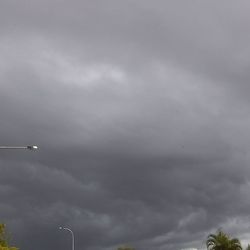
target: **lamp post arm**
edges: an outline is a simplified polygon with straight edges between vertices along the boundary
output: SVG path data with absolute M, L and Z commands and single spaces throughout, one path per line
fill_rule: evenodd
M 37 146 L 33 145 L 29 145 L 27 146 L 0 146 L 0 149 L 25 149 L 32 150 L 36 150 L 39 148 Z
M 72 239 L 72 250 L 74 250 L 74 245 L 75 243 L 74 240 L 75 242 L 74 238 L 74 234 L 72 230 L 68 228 L 64 227 L 59 227 L 59 229 L 63 229 L 69 231 L 71 233 Z

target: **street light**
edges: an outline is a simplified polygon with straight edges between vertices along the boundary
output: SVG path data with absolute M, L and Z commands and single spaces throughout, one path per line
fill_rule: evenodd
M 72 230 L 68 228 L 60 226 L 59 229 L 62 230 L 66 230 L 70 232 L 72 237 L 72 250 L 74 250 L 74 234 Z
M 33 145 L 29 145 L 27 146 L 0 146 L 0 149 L 24 149 L 33 150 L 37 150 L 38 148 L 38 146 Z

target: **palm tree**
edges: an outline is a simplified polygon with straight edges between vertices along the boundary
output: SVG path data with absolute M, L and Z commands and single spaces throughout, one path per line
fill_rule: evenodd
M 217 234 L 210 234 L 207 239 L 206 243 L 207 247 L 208 250 L 242 250 L 242 247 L 240 242 L 239 239 L 235 238 L 231 238 L 226 234 L 220 230 L 219 230 Z

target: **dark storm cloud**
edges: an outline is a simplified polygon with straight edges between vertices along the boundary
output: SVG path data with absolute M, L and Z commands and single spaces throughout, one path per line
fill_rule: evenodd
M 0 203 L 0 218 L 11 228 L 14 243 L 22 248 L 31 249 L 57 248 L 66 249 L 70 246 L 70 235 L 57 229 L 61 224 L 70 227 L 75 231 L 77 249 L 114 249 L 120 244 L 129 243 L 139 249 L 179 249 L 191 247 L 203 248 L 207 234 L 221 227 L 226 231 L 240 237 L 246 243 L 249 232 L 248 220 L 249 194 L 249 118 L 248 84 L 249 50 L 249 3 L 245 1 L 208 1 L 204 2 L 164 1 L 130 1 L 5 1 L 0 4 L 0 103 L 1 125 L 0 136 L 2 145 L 38 144 L 40 148 L 38 152 L 1 151 Z

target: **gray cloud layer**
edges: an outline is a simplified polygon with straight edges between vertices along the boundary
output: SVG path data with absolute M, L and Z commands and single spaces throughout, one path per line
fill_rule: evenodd
M 139 249 L 179 249 L 191 247 L 203 248 L 207 234 L 221 228 L 242 240 L 244 244 L 248 243 L 249 231 L 249 151 L 249 64 L 249 12 L 250 4 L 246 1 L 159 1 L 132 0 L 122 1 L 4 1 L 0 3 L 0 103 L 1 125 L 0 136 L 2 145 L 38 144 L 40 149 L 36 152 L 0 151 L 0 166 L 0 219 L 8 224 L 13 236 L 13 243 L 24 249 L 69 249 L 71 236 L 58 230 L 58 226 L 63 225 L 73 228 L 76 238 L 76 248 L 92 250 L 106 249 L 111 250 L 127 242 Z

